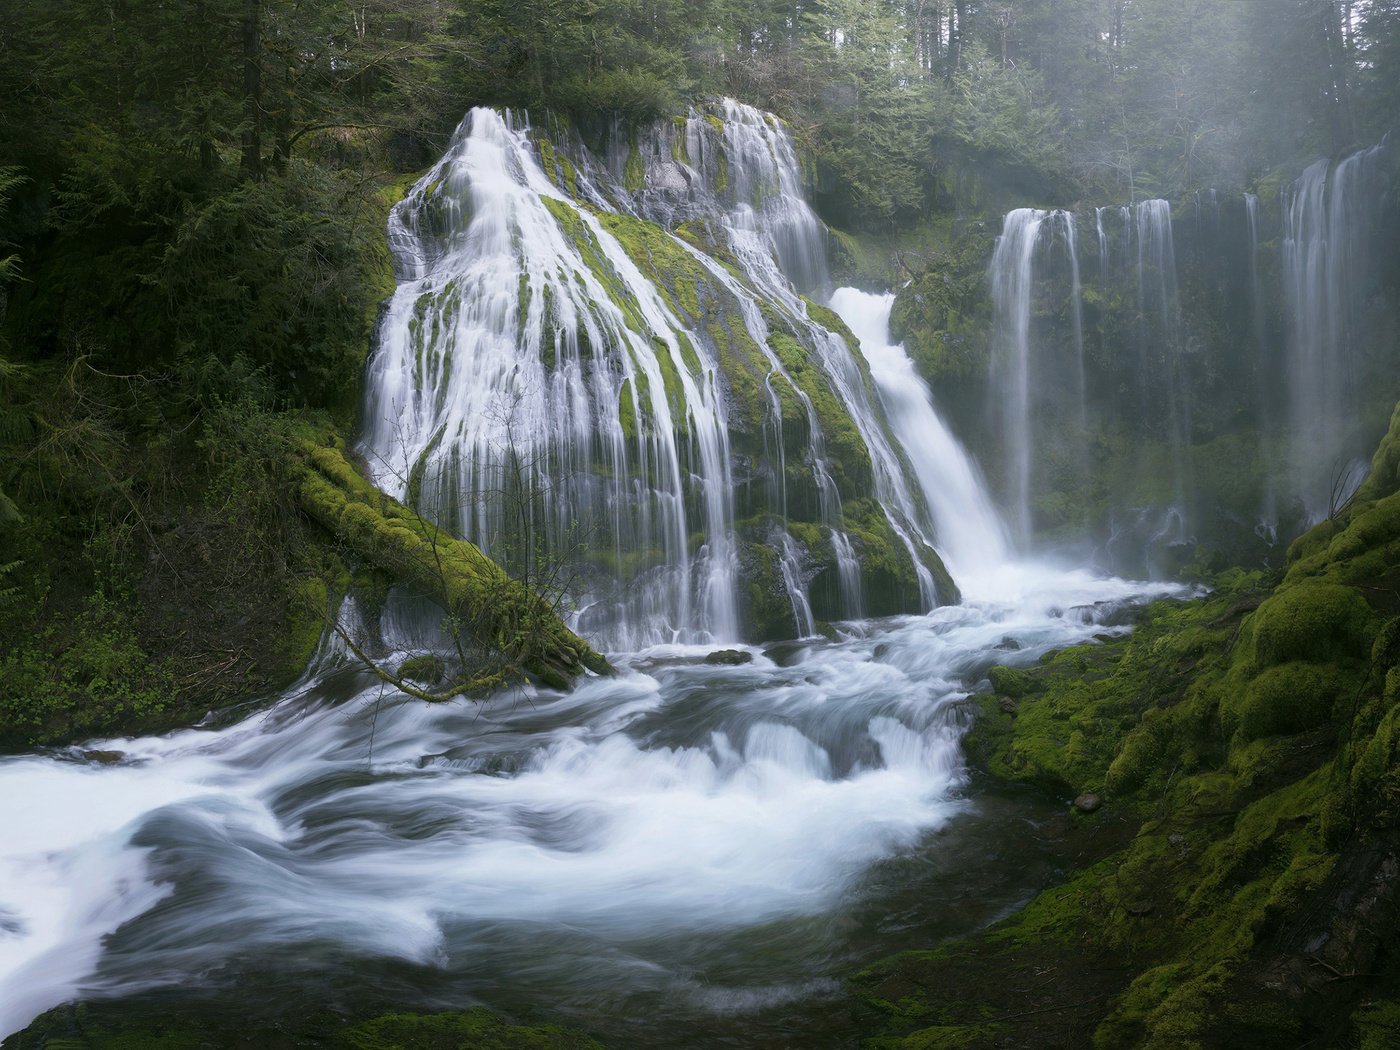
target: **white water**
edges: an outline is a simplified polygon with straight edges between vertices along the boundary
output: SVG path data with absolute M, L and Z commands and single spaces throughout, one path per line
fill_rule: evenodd
M 448 153 L 394 211 L 389 230 L 402 281 L 387 311 L 370 369 L 364 449 L 383 487 L 457 530 L 517 571 L 562 561 L 577 578 L 578 628 L 607 646 L 626 650 L 664 642 L 734 641 L 740 637 L 730 387 L 753 378 L 724 375 L 713 333 L 672 310 L 666 297 L 587 207 L 577 210 L 543 170 L 531 128 L 509 116 L 475 109 L 462 124 Z M 619 209 L 661 221 L 682 214 L 705 219 L 738 265 L 738 275 L 676 238 L 736 303 L 748 335 L 769 361 L 767 445 L 782 445 L 782 383 L 806 406 L 808 447 L 803 459 L 819 491 L 821 525 L 837 566 L 841 616 L 861 616 L 863 586 L 816 412 L 769 346 L 770 330 L 798 340 L 854 423 L 872 463 L 875 495 L 919 580 L 923 610 L 940 601 L 926 561 L 933 545 L 927 509 L 913 495 L 852 347 L 812 318 L 798 288 L 816 291 L 825 283 L 825 229 L 802 196 L 801 170 L 787 132 L 774 117 L 727 101 L 717 128 L 697 113 L 687 124 L 682 153 L 672 124 L 632 141 L 647 175 L 638 191 L 613 183 L 635 159 L 625 152 L 597 161 L 580 144 L 580 193 L 598 210 Z M 798 630 L 811 606 L 805 577 L 791 557 L 782 564 Z M 779 461 L 753 465 L 768 475 L 774 515 L 787 517 L 786 467 Z
M 484 705 L 428 705 L 388 695 L 357 673 L 342 672 L 226 729 L 92 744 L 125 755 L 117 766 L 89 762 L 77 748 L 0 760 L 0 793 L 25 802 L 0 811 L 0 1035 L 19 1029 L 35 1014 L 74 995 L 115 995 L 168 985 L 218 984 L 221 967 L 285 968 L 291 980 L 388 964 L 418 967 L 456 1005 L 508 996 L 582 1002 L 655 992 L 675 1010 L 733 1009 L 735 997 L 780 995 L 761 947 L 780 923 L 791 923 L 797 960 L 783 970 L 807 995 L 825 970 L 833 928 L 802 922 L 839 912 L 858 898 L 874 866 L 930 847 L 929 834 L 977 808 L 963 793 L 961 696 L 991 660 L 1032 661 L 1047 648 L 1080 642 L 1107 629 L 1094 621 L 1145 588 L 1107 579 L 1023 570 L 1008 578 L 1004 596 L 876 625 L 847 642 L 809 644 L 795 666 L 779 667 L 760 654 L 750 666 L 719 668 L 671 659 L 697 650 L 665 648 L 623 661 L 635 668 L 616 679 L 591 679 L 569 696 L 501 696 Z M 723 980 L 705 986 L 705 968 L 751 975 L 723 996 Z M 693 955 L 696 938 L 726 946 L 700 964 Z M 1012 654 L 998 648 L 1008 636 L 1024 648 Z
M 839 314 L 859 340 L 893 430 L 916 475 L 935 520 L 937 547 L 965 594 L 976 592 L 977 583 L 1009 562 L 1010 552 L 1005 528 L 990 499 L 974 462 L 936 412 L 927 386 L 902 347 L 891 342 L 889 319 L 895 296 L 865 293 L 851 287 L 836 290 L 830 305 Z
M 0 797 L 26 799 L 0 812 L 0 1036 L 71 996 L 114 996 L 173 986 L 236 997 L 241 974 L 266 974 L 291 1004 L 313 1000 L 318 981 L 402 1008 L 535 1007 L 600 1027 L 630 1025 L 618 1046 L 653 1042 L 658 1024 L 682 1030 L 779 1002 L 820 994 L 832 977 L 926 927 L 967 929 L 1020 902 L 1026 830 L 1019 814 L 1012 837 L 1016 863 L 983 886 L 925 870 L 977 832 L 981 801 L 966 794 L 963 700 L 992 662 L 1030 663 L 1048 649 L 1091 640 L 1120 605 L 1174 590 L 1009 562 L 1004 531 L 967 456 L 940 421 L 926 388 L 888 334 L 889 298 L 842 290 L 834 302 L 856 330 L 878 392 L 869 392 L 853 348 L 812 320 L 784 271 L 784 256 L 807 258 L 806 287 L 825 280 L 785 134 L 770 118 L 731 106 L 724 133 L 732 178 L 749 200 L 726 229 L 746 283 L 728 282 L 760 347 L 765 306 L 780 310 L 849 408 L 872 457 L 875 491 L 911 554 L 936 541 L 965 580 L 965 604 L 896 620 L 853 623 L 841 642 L 808 641 L 730 668 L 699 663 L 704 647 L 648 641 L 733 639 L 741 584 L 733 568 L 727 418 L 714 360 L 592 215 L 579 217 L 623 289 L 621 306 L 542 202 L 557 197 L 522 129 L 488 111 L 473 112 L 449 154 L 396 214 L 391 234 L 403 276 L 372 371 L 368 448 L 380 455 L 383 485 L 402 493 L 419 484 L 430 507 L 496 551 L 511 522 L 488 496 L 521 478 L 547 495 L 544 513 L 528 523 L 553 542 L 576 519 L 601 532 L 616 557 L 645 554 L 645 571 L 618 575 L 632 589 L 607 619 L 622 676 L 584 681 L 572 694 L 508 693 L 483 704 L 426 705 L 386 692 L 354 668 L 319 667 L 301 690 L 226 728 L 88 745 L 124 756 L 108 767 L 75 748 L 0 760 Z M 795 621 L 805 634 L 814 626 L 795 543 L 777 531 Z M 862 583 L 849 537 L 830 529 L 846 600 L 859 608 Z M 824 517 L 839 524 L 839 497 L 823 491 Z M 625 398 L 639 424 L 629 440 L 620 419 Z M 680 400 L 667 398 L 663 367 L 676 371 Z M 714 143 L 687 130 L 691 159 Z M 384 618 L 391 645 L 401 618 L 394 608 Z M 788 381 L 775 360 L 769 384 Z M 808 456 L 821 465 L 819 433 Z
M 607 642 L 626 646 L 673 636 L 737 638 L 728 439 L 724 406 L 706 343 L 687 332 L 617 243 L 590 214 L 578 213 L 599 253 L 624 287 L 614 295 L 546 207 L 545 199 L 562 199 L 537 164 L 525 133 L 493 111 L 478 108 L 462 123 L 451 150 L 395 210 L 390 232 L 403 277 L 388 310 L 369 378 L 365 445 L 380 484 L 397 496 L 411 491 L 415 473 L 421 474 L 421 507 L 517 569 L 539 552 L 594 547 L 638 562 L 631 591 L 605 629 Z M 693 559 L 689 537 L 698 525 L 706 534 L 708 547 Z M 668 397 L 667 374 L 676 376 L 684 403 L 675 407 Z M 623 411 L 631 411 L 635 438 L 627 440 Z
M 1032 377 L 1031 317 L 1034 255 L 1043 222 L 1049 213 L 1035 209 L 1018 209 L 1006 214 L 1002 235 L 998 239 L 991 266 L 991 284 L 995 329 L 999 341 L 998 352 L 992 355 L 992 376 L 1003 408 L 1000 414 L 1005 445 L 1006 469 L 1013 525 L 1018 543 L 1023 550 L 1029 547 L 1031 536 L 1032 418 L 1031 403 Z

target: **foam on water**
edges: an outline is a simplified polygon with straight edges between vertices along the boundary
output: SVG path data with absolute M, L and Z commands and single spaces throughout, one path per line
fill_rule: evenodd
M 16 1031 L 38 1012 L 75 995 L 109 995 L 192 980 L 248 958 L 389 960 L 463 978 L 467 993 L 489 999 L 492 982 L 545 980 L 565 999 L 571 982 L 638 982 L 702 1004 L 689 955 L 696 934 L 732 938 L 735 959 L 773 922 L 818 920 L 854 899 L 873 866 L 909 851 L 969 806 L 959 743 L 966 716 L 959 702 L 992 660 L 1033 661 L 1042 651 L 1102 633 L 1104 612 L 1145 595 L 1143 586 L 1077 574 L 1034 574 L 1007 572 L 1006 593 L 919 617 L 856 626 L 845 641 L 804 643 L 779 664 L 758 652 L 750 664 L 723 668 L 696 661 L 696 647 L 667 646 L 624 658 L 621 678 L 588 680 L 568 696 L 513 694 L 484 704 L 429 705 L 388 696 L 349 669 L 229 728 L 92 744 L 126 756 L 112 767 L 87 761 L 78 749 L 0 760 L 0 791 L 26 801 L 0 815 L 0 1032 Z M 535 938 L 544 930 L 567 930 L 574 943 L 567 960 L 542 961 Z M 747 990 L 760 1001 L 784 994 L 759 982 Z M 1009 635 L 1023 648 L 1011 654 L 998 648 Z M 491 980 L 479 976 L 489 942 Z M 826 976 L 814 961 L 805 981 Z

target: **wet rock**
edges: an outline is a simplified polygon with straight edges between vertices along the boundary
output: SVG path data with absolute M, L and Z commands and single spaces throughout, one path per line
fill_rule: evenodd
M 1155 906 L 1149 901 L 1143 900 L 1125 904 L 1125 911 L 1130 915 L 1140 917 L 1151 913 Z
M 706 655 L 704 662 L 708 664 L 717 665 L 735 666 L 750 663 L 753 659 L 753 655 L 745 650 L 726 649 L 712 652 Z
M 115 765 L 124 760 L 126 756 L 124 752 L 113 750 L 89 750 L 83 752 L 83 757 L 88 760 L 103 765 Z
M 1184 836 L 1178 833 L 1173 833 L 1168 835 L 1167 842 L 1173 847 L 1179 848 L 1184 846 L 1187 840 Z
M 1014 699 L 1007 697 L 1001 697 L 998 702 L 998 706 L 1002 712 L 1013 715 L 1016 714 L 1018 705 Z
M 794 666 L 802 661 L 809 647 L 809 643 L 798 641 L 789 641 L 775 644 L 764 650 L 764 656 L 780 667 L 789 667 Z M 719 662 L 712 659 L 718 653 L 707 656 L 707 662 Z
M 1003 651 L 1018 651 L 1023 648 L 1022 644 L 1014 638 L 1010 636 L 1004 636 L 998 644 L 993 648 Z
M 1073 806 L 1081 812 L 1086 813 L 1093 813 L 1101 808 L 1103 801 L 1101 797 L 1093 793 L 1083 793 L 1074 799 Z

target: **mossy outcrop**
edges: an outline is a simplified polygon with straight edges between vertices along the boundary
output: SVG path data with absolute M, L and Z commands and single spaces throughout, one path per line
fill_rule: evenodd
M 881 505 L 869 496 L 874 486 L 871 456 L 861 432 L 822 363 L 810 322 L 815 322 L 855 348 L 855 338 L 835 313 L 810 301 L 802 303 L 805 318 L 780 309 L 748 285 L 725 245 L 705 223 L 694 221 L 673 232 L 635 215 L 604 211 L 579 202 L 550 199 L 544 203 L 634 330 L 647 331 L 641 310 L 613 268 L 585 214 L 616 242 L 656 289 L 679 325 L 671 334 L 681 349 L 681 362 L 703 386 L 706 362 L 713 362 L 724 400 L 733 479 L 738 554 L 746 587 L 742 603 L 745 636 L 757 639 L 792 637 L 798 628 L 775 547 L 785 534 L 799 549 L 800 570 L 817 621 L 839 620 L 854 614 L 884 616 L 921 609 L 920 568 L 933 577 L 940 601 L 957 601 L 958 590 L 935 551 L 923 550 L 916 557 L 899 538 Z M 862 571 L 858 611 L 841 588 L 832 528 L 844 532 Z M 689 427 L 676 362 L 660 353 L 663 376 L 678 432 Z M 873 403 L 878 404 L 862 356 L 854 351 L 851 357 Z M 830 494 L 823 486 L 834 487 L 840 506 L 839 519 L 829 520 Z M 624 428 L 648 425 L 627 411 Z M 758 323 L 746 322 L 746 311 L 757 311 Z
M 299 480 L 299 502 L 304 511 L 351 552 L 433 600 L 507 668 L 517 668 L 547 685 L 561 688 L 586 671 L 610 673 L 608 661 L 572 632 L 543 597 L 532 593 L 470 543 L 455 538 L 367 482 L 336 446 L 306 442 L 300 448 L 306 464 Z
M 1082 790 L 1102 794 L 1106 805 L 1095 815 L 1074 814 L 1089 839 L 1066 880 L 981 937 L 893 958 L 857 976 L 854 988 L 870 1009 L 876 1047 L 1171 1047 L 1376 1046 L 1378 1028 L 1400 1013 L 1400 834 L 1400 530 L 1392 527 L 1400 479 L 1395 470 L 1399 420 L 1375 458 L 1372 476 L 1351 506 L 1298 540 L 1282 576 L 1233 573 L 1203 599 L 1154 603 L 1132 634 L 1048 655 L 1036 666 L 998 672 L 968 744 L 973 760 L 999 778 L 1031 783 L 1069 799 Z

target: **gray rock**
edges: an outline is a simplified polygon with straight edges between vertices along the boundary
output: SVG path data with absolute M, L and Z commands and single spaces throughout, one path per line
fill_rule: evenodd
M 1103 803 L 1101 797 L 1093 793 L 1084 793 L 1074 799 L 1073 804 L 1075 808 L 1084 813 L 1093 813 L 1100 809 Z

